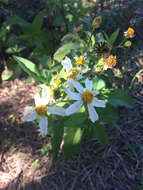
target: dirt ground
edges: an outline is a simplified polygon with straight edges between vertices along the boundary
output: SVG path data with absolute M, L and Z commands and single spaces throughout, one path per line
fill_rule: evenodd
M 66 162 L 61 154 L 57 163 L 52 163 L 51 156 L 46 156 L 41 150 L 43 146 L 48 146 L 49 144 L 47 139 L 41 137 L 39 129 L 34 124 L 24 123 L 22 113 L 25 106 L 33 104 L 33 94 L 38 91 L 37 86 L 33 83 L 24 87 L 22 82 L 16 79 L 15 81 L 2 84 L 0 90 L 0 151 L 0 190 L 64 190 L 85 190 L 103 190 L 141 190 L 141 178 L 143 166 L 143 96 L 139 95 L 134 98 L 133 108 L 129 110 L 122 110 L 121 118 L 119 120 L 118 131 L 119 129 L 118 135 L 114 127 L 110 125 L 106 126 L 109 137 L 109 149 L 105 150 L 95 139 L 85 140 L 79 153 Z

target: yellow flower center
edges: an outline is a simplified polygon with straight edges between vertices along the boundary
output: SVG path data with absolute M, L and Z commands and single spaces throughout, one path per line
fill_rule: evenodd
M 77 78 L 78 72 L 75 68 L 71 68 L 73 69 L 70 69 L 68 77 L 71 78 L 76 81 L 79 80 Z
M 78 65 L 82 65 L 85 64 L 85 61 L 83 57 L 79 57 L 76 61 Z
M 116 56 L 110 55 L 106 60 L 106 65 L 109 67 L 107 68 L 111 68 L 115 66 L 116 64 Z
M 47 109 L 45 105 L 37 105 L 39 106 L 35 106 L 35 108 L 34 108 L 36 113 L 41 116 L 43 116 L 47 113 L 46 112 Z
M 132 38 L 134 37 L 134 29 L 129 27 L 127 31 L 124 33 L 125 37 Z
M 90 104 L 91 104 L 94 98 L 94 95 L 91 91 L 85 90 L 82 95 L 82 98 L 85 103 Z
M 56 77 L 52 79 L 51 85 L 55 88 L 57 88 L 61 83 L 61 81 L 59 77 Z

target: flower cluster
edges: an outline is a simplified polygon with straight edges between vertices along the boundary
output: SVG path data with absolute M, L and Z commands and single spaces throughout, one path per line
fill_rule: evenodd
M 79 110 L 82 106 L 87 106 L 88 111 L 90 120 L 94 123 L 98 119 L 98 115 L 94 107 L 100 107 L 104 108 L 105 106 L 105 102 L 104 100 L 100 100 L 95 96 L 99 94 L 98 90 L 93 90 L 93 82 L 87 78 L 85 80 L 85 89 L 78 80 L 82 79 L 82 75 L 79 73 L 78 68 L 76 69 L 72 64 L 70 58 L 66 57 L 65 58 L 61 63 L 64 69 L 66 70 L 67 74 L 67 78 L 66 85 L 63 85 L 66 87 L 65 92 L 67 94 L 68 100 L 70 103 L 72 100 L 76 101 L 72 104 L 68 106 L 70 107 L 65 108 L 54 106 L 51 105 L 51 98 L 50 87 L 43 88 L 41 94 L 41 96 L 38 92 L 34 97 L 35 102 L 35 106 L 26 108 L 24 112 L 24 120 L 29 122 L 39 118 L 39 125 L 41 132 L 42 136 L 43 136 L 47 135 L 48 131 L 48 114 L 50 114 L 62 116 L 68 116 L 73 114 Z M 58 77 L 54 77 L 51 81 L 51 85 L 57 89 L 58 85 L 62 84 L 61 83 L 61 79 Z M 82 60 L 80 56 L 78 61 Z
M 130 27 L 129 27 L 127 31 L 124 32 L 124 36 L 126 39 L 131 38 L 132 38 L 136 35 L 133 33 L 135 33 L 134 29 Z M 131 47 L 132 43 L 130 40 L 127 40 L 124 44 L 125 47 Z

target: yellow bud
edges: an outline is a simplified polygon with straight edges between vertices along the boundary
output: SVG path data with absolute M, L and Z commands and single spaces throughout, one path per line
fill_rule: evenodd
M 94 28 L 99 28 L 100 25 L 102 20 L 101 16 L 97 16 L 99 17 L 95 17 L 92 23 L 93 28 L 96 29 Z
M 124 44 L 125 47 L 130 47 L 132 45 L 131 41 L 126 41 Z

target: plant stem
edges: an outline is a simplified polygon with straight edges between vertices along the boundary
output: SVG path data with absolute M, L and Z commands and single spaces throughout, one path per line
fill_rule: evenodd
M 63 17 L 66 28 L 66 32 L 68 32 L 69 31 L 68 26 L 68 24 L 66 18 L 64 6 L 64 2 L 65 1 L 61 0 L 61 10 L 60 8 L 61 12 L 61 13 Z

